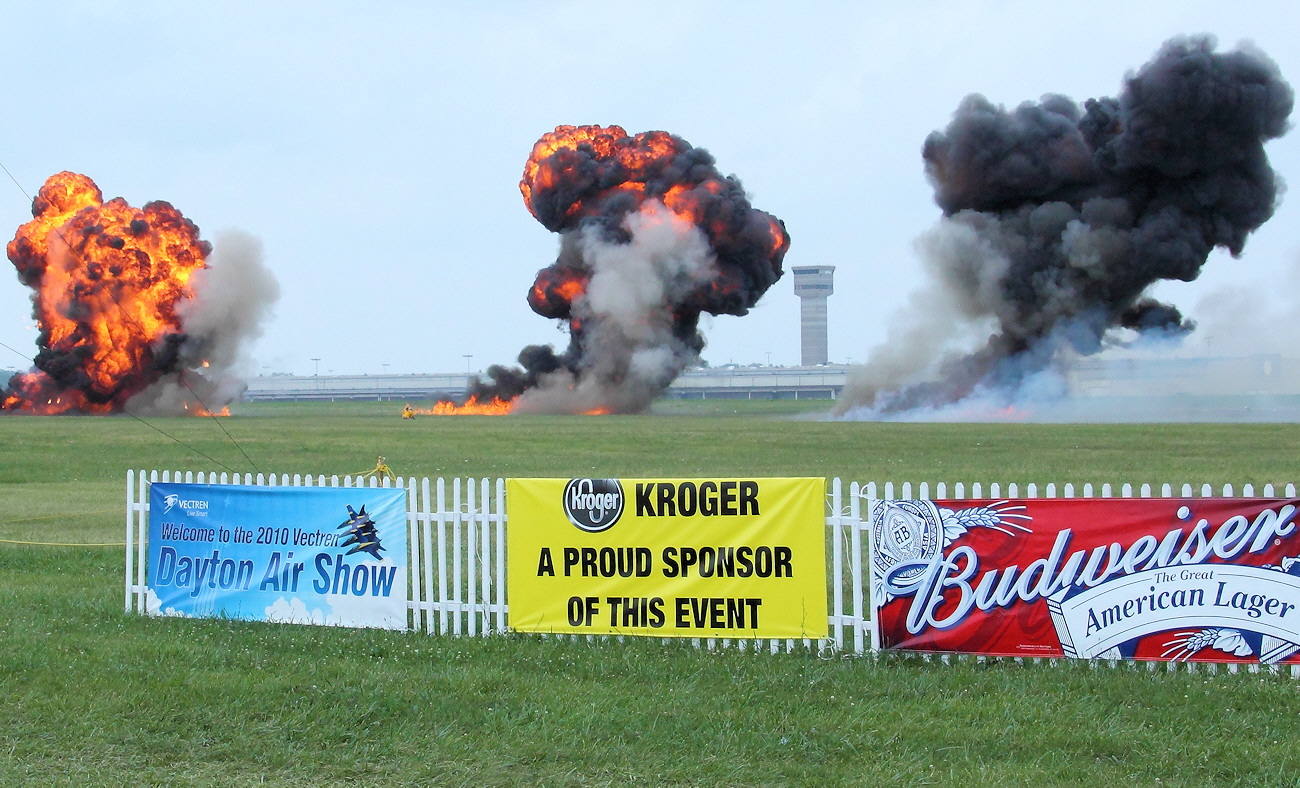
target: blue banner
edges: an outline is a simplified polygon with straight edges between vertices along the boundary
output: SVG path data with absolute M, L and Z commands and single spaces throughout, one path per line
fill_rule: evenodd
M 148 611 L 154 614 L 397 629 L 406 629 L 407 571 L 406 490 L 395 488 L 280 487 L 152 483 L 150 495 L 148 554 Z

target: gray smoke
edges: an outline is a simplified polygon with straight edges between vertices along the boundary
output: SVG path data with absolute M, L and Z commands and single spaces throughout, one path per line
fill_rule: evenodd
M 127 405 L 128 412 L 140 415 L 177 415 L 201 406 L 216 413 L 241 397 L 246 388 L 252 362 L 246 354 L 251 342 L 260 336 L 279 296 L 279 284 L 263 261 L 261 243 L 254 236 L 238 231 L 227 231 L 218 235 L 206 267 L 196 272 L 192 282 L 193 298 L 178 305 L 176 311 L 181 322 L 184 338 L 178 349 L 179 369 L 158 379 L 130 399 Z
M 641 412 L 665 389 L 699 351 L 692 341 L 677 335 L 673 307 L 716 276 L 716 258 L 703 232 L 656 202 L 648 201 L 641 212 L 627 214 L 622 221 L 629 238 L 627 243 L 611 242 L 595 224 L 562 236 L 561 258 L 581 259 L 591 273 L 584 293 L 572 302 L 572 316 L 583 328 L 583 362 L 579 375 L 562 366 L 540 377 L 535 387 L 525 390 L 516 405 L 515 412 L 580 413 L 602 408 L 617 413 Z
M 852 378 L 836 411 L 860 418 L 886 418 L 978 398 L 1011 404 L 1038 387 L 1052 388 L 1052 372 L 1115 341 L 1122 328 L 1144 336 L 1180 337 L 1196 327 L 1173 306 L 1152 300 L 1145 292 L 1158 280 L 1195 280 L 1213 248 L 1239 256 L 1249 234 L 1273 215 L 1281 185 L 1264 152 L 1264 143 L 1287 132 L 1295 95 L 1272 60 L 1249 44 L 1221 54 L 1210 36 L 1167 41 L 1153 60 L 1126 78 L 1120 98 L 1092 99 L 1081 105 L 1055 94 L 1008 111 L 975 94 L 964 99 L 945 131 L 932 133 L 923 146 L 925 168 L 944 218 L 917 243 L 935 287 L 914 297 L 887 341 Z

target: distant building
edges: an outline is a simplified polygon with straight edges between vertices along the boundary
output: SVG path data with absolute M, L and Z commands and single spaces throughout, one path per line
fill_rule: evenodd
M 248 381 L 243 401 L 364 400 L 409 400 L 458 399 L 468 395 L 467 376 L 462 372 L 394 375 L 322 375 L 298 376 L 284 375 L 258 376 Z M 846 383 L 847 367 L 831 365 L 808 368 L 728 365 L 720 368 L 686 370 L 674 381 L 664 396 L 679 399 L 836 399 Z

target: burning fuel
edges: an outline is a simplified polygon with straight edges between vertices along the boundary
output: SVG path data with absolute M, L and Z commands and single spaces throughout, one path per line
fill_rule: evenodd
M 699 330 L 700 315 L 744 315 L 779 277 L 790 239 L 781 220 L 752 207 L 738 179 L 718 173 L 712 155 L 667 132 L 653 131 L 630 136 L 619 126 L 560 126 L 536 142 L 519 185 L 526 207 L 541 224 L 561 237 L 557 261 L 540 271 L 526 297 L 530 307 L 541 316 L 561 321 L 569 336 L 569 347 L 558 355 L 551 346 L 529 345 L 518 355 L 519 367 L 495 365 L 488 369 L 488 380 L 474 380 L 466 404 L 442 403 L 441 412 L 629 413 L 643 411 L 687 366 L 697 361 L 706 342 Z
M 260 324 L 278 294 L 278 286 L 260 261 L 260 247 L 254 239 L 238 233 L 223 235 L 216 250 L 199 236 L 199 229 L 166 201 L 154 201 L 137 210 L 118 197 L 105 202 L 99 188 L 87 176 L 65 172 L 49 177 L 33 201 L 33 219 L 19 228 L 6 250 L 21 282 L 32 289 L 33 313 L 39 332 L 33 370 L 15 375 L 0 393 L 0 410 L 41 414 L 130 412 L 137 415 L 208 415 L 220 412 L 244 390 L 236 371 L 243 342 L 260 334 Z
M 1132 336 L 1180 337 L 1195 328 L 1175 307 L 1149 298 L 1146 290 L 1160 280 L 1195 280 L 1213 248 L 1241 255 L 1248 235 L 1273 215 L 1280 183 L 1264 152 L 1264 143 L 1286 133 L 1295 95 L 1270 57 L 1247 45 L 1221 54 L 1210 37 L 1171 39 L 1148 64 L 1126 78 L 1120 97 L 1089 100 L 1082 105 L 1055 94 L 1008 111 L 975 94 L 963 100 L 945 131 L 932 133 L 923 145 L 923 161 L 944 218 L 918 245 L 935 279 L 933 289 L 917 295 L 887 345 L 877 348 L 845 392 L 838 411 L 860 418 L 895 418 L 902 414 L 920 415 L 957 403 L 982 400 L 995 409 L 1022 402 L 1040 387 L 1053 387 L 1050 370 Z

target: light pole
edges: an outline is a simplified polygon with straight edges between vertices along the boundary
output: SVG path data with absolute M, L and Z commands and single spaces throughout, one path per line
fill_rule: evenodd
M 314 373 L 317 377 L 319 374 L 319 366 L 320 358 L 314 358 L 310 359 L 315 363 L 315 371 Z

